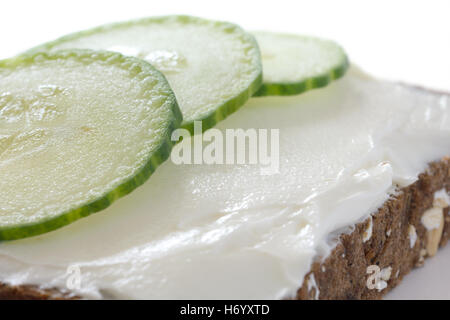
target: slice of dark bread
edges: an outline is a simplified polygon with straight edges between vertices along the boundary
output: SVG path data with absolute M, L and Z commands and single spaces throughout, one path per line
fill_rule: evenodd
M 323 261 L 318 261 L 313 264 L 310 272 L 305 276 L 303 284 L 297 293 L 297 299 L 379 299 L 398 284 L 412 269 L 423 265 L 424 259 L 434 254 L 432 247 L 445 246 L 450 236 L 450 216 L 448 207 L 444 209 L 444 226 L 441 236 L 432 238 L 427 235 L 427 230 L 421 222 L 421 218 L 425 211 L 433 206 L 434 193 L 446 187 L 447 193 L 450 189 L 450 158 L 446 157 L 439 162 L 431 163 L 427 171 L 420 175 L 418 181 L 405 188 L 385 203 L 380 209 L 364 222 L 357 224 L 352 232 L 348 234 L 342 234 L 337 245 L 330 255 Z M 369 266 L 378 266 L 380 271 L 387 270 L 385 277 L 386 288 L 379 290 L 368 285 L 369 278 L 373 273 L 374 268 Z M 411 230 L 415 231 L 417 238 L 412 249 L 409 235 Z M 364 242 L 370 224 L 372 228 L 372 236 Z

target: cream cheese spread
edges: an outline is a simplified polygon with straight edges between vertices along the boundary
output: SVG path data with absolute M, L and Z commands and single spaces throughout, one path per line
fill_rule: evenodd
M 277 299 L 294 296 L 315 257 L 325 257 L 336 244 L 333 235 L 366 218 L 384 203 L 398 188 L 412 184 L 431 161 L 439 160 L 450 153 L 450 96 L 372 79 L 353 67 L 344 78 L 326 87 L 297 96 L 256 98 L 217 126 L 221 131 L 227 128 L 279 128 L 279 173 L 261 174 L 260 165 L 176 165 L 168 159 L 144 185 L 105 210 L 56 231 L 28 239 L 0 243 L 0 281 L 15 285 L 26 284 L 67 289 L 88 298 L 179 299 Z

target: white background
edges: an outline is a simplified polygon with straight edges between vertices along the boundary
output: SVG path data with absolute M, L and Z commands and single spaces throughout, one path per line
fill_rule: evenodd
M 384 78 L 418 84 L 429 87 L 450 91 L 450 1 L 428 0 L 424 1 L 380 0 L 375 1 L 357 0 L 332 0 L 286 1 L 282 0 L 260 1 L 231 0 L 215 1 L 182 1 L 156 0 L 138 1 L 133 0 L 111 1 L 48 1 L 44 0 L 32 1 L 2 1 L 0 9 L 0 59 L 9 57 L 38 44 L 71 32 L 105 23 L 146 16 L 168 14 L 188 14 L 235 22 L 248 29 L 270 30 L 300 33 L 320 36 L 336 40 L 346 49 L 352 62 L 359 64 L 365 70 L 373 74 Z M 441 252 L 423 268 L 408 276 L 407 280 L 388 297 L 395 298 L 450 298 L 450 276 L 448 270 L 450 263 L 450 247 Z

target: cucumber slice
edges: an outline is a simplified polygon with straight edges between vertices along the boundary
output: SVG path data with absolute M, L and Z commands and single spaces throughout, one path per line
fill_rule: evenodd
M 193 121 L 201 119 L 203 130 L 208 129 L 243 105 L 256 91 L 262 83 L 262 71 L 260 55 L 257 43 L 252 36 L 234 24 L 213 21 L 187 16 L 164 16 L 107 25 L 69 35 L 31 50 L 49 50 L 75 48 L 99 49 L 119 52 L 147 60 L 165 75 L 174 91 L 183 114 L 183 126 L 193 132 Z
M 117 53 L 82 50 L 26 55 L 0 62 L 0 240 L 10 240 L 32 236 L 50 231 L 105 208 L 117 199 L 127 194 L 145 181 L 160 163 L 168 157 L 172 146 L 170 139 L 171 132 L 181 123 L 181 115 L 175 97 L 163 75 L 146 62 Z
M 325 86 L 333 80 L 343 76 L 348 68 L 349 64 L 347 57 L 343 49 L 338 45 L 331 41 L 316 38 L 297 35 L 265 32 L 253 32 L 256 38 L 260 47 L 263 63 L 264 72 L 263 79 L 263 84 L 254 96 L 283 95 L 295 95 L 311 89 Z

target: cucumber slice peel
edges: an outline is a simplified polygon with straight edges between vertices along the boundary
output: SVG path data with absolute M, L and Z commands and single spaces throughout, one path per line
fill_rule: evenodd
M 33 236 L 54 230 L 107 207 L 117 199 L 129 193 L 146 181 L 158 165 L 169 156 L 172 145 L 170 134 L 181 124 L 181 114 L 174 95 L 164 76 L 149 64 L 141 60 L 116 53 L 84 50 L 24 55 L 0 62 L 0 174 L 2 178 L 0 182 L 0 240 L 10 240 Z
M 74 48 L 116 51 L 146 60 L 165 75 L 174 91 L 183 114 L 182 126 L 193 132 L 193 121 L 201 120 L 203 130 L 210 128 L 243 105 L 259 88 L 262 82 L 262 69 L 259 49 L 254 37 L 236 25 L 225 22 L 214 21 L 188 16 L 162 16 L 106 25 L 72 34 L 32 49 L 32 51 L 48 51 Z
M 254 96 L 287 95 L 295 95 L 316 88 L 324 87 L 334 80 L 343 76 L 349 67 L 348 59 L 344 51 L 339 45 L 332 41 L 311 37 L 289 34 L 265 32 L 253 32 L 259 44 L 262 56 L 264 72 L 262 85 Z

